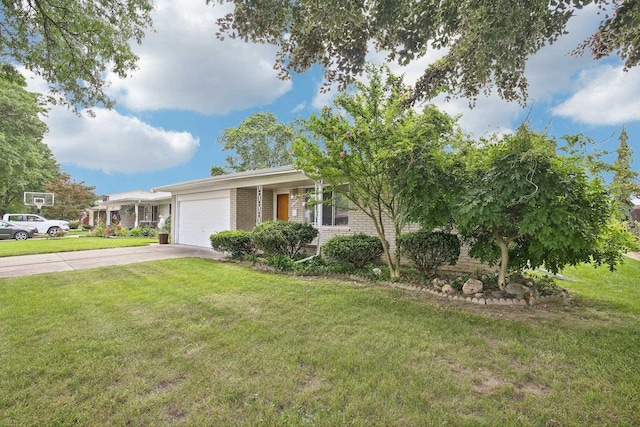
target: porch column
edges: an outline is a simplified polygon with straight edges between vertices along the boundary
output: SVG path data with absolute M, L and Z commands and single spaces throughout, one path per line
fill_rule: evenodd
M 134 228 L 138 227 L 139 225 L 139 211 L 138 209 L 140 201 L 139 201 L 135 203 L 134 208 L 134 216 L 135 214 L 134 223 Z
M 320 255 L 321 242 L 322 232 L 323 204 L 323 185 L 322 181 L 316 181 L 314 187 L 315 185 L 315 198 L 316 202 L 314 208 L 314 221 L 318 230 L 317 243 L 316 255 Z
M 263 213 L 262 215 L 263 199 L 263 186 L 259 184 L 256 188 L 256 225 L 262 223 Z

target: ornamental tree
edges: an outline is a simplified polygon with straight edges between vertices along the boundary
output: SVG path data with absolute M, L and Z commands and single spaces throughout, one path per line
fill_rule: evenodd
M 44 185 L 45 191 L 50 192 L 55 194 L 55 206 L 43 208 L 43 213 L 52 218 L 75 220 L 80 218 L 81 212 L 89 207 L 93 206 L 98 197 L 93 191 L 97 187 L 93 186 L 87 186 L 84 181 L 78 182 L 73 181 L 68 173 L 60 173 L 53 182 Z
M 387 67 L 377 67 L 370 64 L 366 67 L 367 83 L 356 81 L 351 89 L 340 93 L 334 102 L 334 107 L 325 107 L 319 115 L 313 115 L 302 123 L 306 133 L 291 144 L 297 161 L 295 166 L 314 179 L 323 181 L 324 185 L 336 189 L 357 208 L 371 219 L 383 248 L 383 253 L 392 278 L 399 277 L 399 253 L 391 253 L 387 235 L 390 230 L 399 236 L 405 216 L 398 193 L 392 189 L 398 166 L 397 159 L 420 145 L 439 144 L 453 127 L 454 120 L 431 105 L 420 112 L 408 107 L 407 100 L 409 93 L 401 78 L 392 74 Z
M 443 91 L 473 99 L 494 85 L 499 95 L 507 100 L 526 99 L 528 85 L 524 74 L 527 58 L 566 33 L 567 23 L 585 6 L 592 4 L 606 12 L 596 33 L 576 48 L 575 54 L 590 49 L 596 59 L 615 53 L 623 59 L 627 68 L 635 66 L 640 62 L 638 21 L 639 9 L 637 1 L 600 0 L 544 0 L 530 1 L 488 0 L 480 2 L 471 0 L 444 0 L 432 1 L 391 0 L 372 2 L 345 0 L 288 0 L 276 1 L 206 0 L 213 4 L 233 3 L 236 9 L 219 20 L 218 38 L 241 38 L 247 41 L 272 44 L 279 47 L 276 65 L 284 79 L 292 72 L 303 73 L 316 63 L 323 66 L 327 81 L 339 81 L 343 87 L 365 70 L 365 59 L 370 49 L 386 52 L 387 60 L 406 65 L 436 50 L 444 55 L 440 60 L 430 63 L 417 83 L 411 96 L 412 100 L 431 99 Z
M 455 215 L 457 228 L 471 245 L 470 254 L 482 261 L 499 264 L 499 287 L 504 288 L 508 271 L 526 267 L 534 268 L 543 266 L 554 274 L 567 265 L 593 261 L 596 265 L 606 263 L 613 269 L 620 260 L 620 250 L 626 248 L 628 233 L 611 228 L 612 209 L 608 193 L 601 178 L 589 174 L 584 159 L 573 155 L 557 155 L 555 141 L 546 135 L 533 132 L 523 124 L 514 135 L 506 135 L 495 141 L 486 141 L 476 147 L 473 155 L 466 154 L 466 182 Z

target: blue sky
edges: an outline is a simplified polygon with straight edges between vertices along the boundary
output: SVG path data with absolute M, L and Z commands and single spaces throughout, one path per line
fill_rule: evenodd
M 317 68 L 286 81 L 279 80 L 273 67 L 276 49 L 272 46 L 247 44 L 236 40 L 217 41 L 215 19 L 229 10 L 224 7 L 208 7 L 203 0 L 159 0 L 154 15 L 154 30 L 135 51 L 140 57 L 139 68 L 129 79 L 121 80 L 108 76 L 111 85 L 109 92 L 118 103 L 114 110 L 95 109 L 96 118 L 77 117 L 62 107 L 52 107 L 46 121 L 50 130 L 45 139 L 61 166 L 74 180 L 97 186 L 96 193 L 103 194 L 142 189 L 207 177 L 212 164 L 223 166 L 226 155 L 217 140 L 223 129 L 237 126 L 254 112 L 271 111 L 283 122 L 308 116 L 330 102 L 336 91 L 321 94 L 322 72 Z M 568 53 L 597 28 L 599 20 L 594 8 L 585 8 L 570 25 L 569 34 L 553 45 L 545 48 L 529 60 L 527 67 L 530 101 L 526 108 L 502 101 L 495 94 L 479 99 L 474 109 L 468 109 L 468 99 L 457 99 L 447 102 L 442 97 L 432 101 L 446 112 L 463 115 L 460 122 L 464 130 L 478 136 L 491 133 L 512 131 L 527 117 L 534 128 L 556 136 L 581 133 L 596 140 L 598 149 L 616 150 L 621 126 L 625 124 L 634 154 L 633 170 L 640 170 L 640 69 L 622 72 L 622 64 L 616 57 L 596 62 L 588 56 L 572 57 Z M 434 52 L 406 67 L 390 64 L 395 74 L 405 74 L 406 83 L 414 83 L 428 63 L 442 54 Z M 45 93 L 47 88 L 35 78 L 29 78 L 30 90 Z M 372 53 L 368 59 L 379 63 L 384 61 L 384 53 Z

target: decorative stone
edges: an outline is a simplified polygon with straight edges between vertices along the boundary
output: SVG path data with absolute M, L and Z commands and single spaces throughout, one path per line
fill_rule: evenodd
M 462 290 L 464 295 L 470 295 L 475 294 L 483 290 L 483 283 L 479 280 L 471 278 L 464 283 Z
M 445 285 L 449 283 L 444 279 L 439 278 L 435 278 L 432 282 L 432 286 L 436 289 L 440 290 Z
M 442 292 L 450 295 L 455 293 L 456 292 L 454 288 L 449 284 L 447 284 L 442 287 Z
M 505 293 L 502 291 L 493 291 L 491 294 L 493 298 L 499 299 L 501 298 L 505 298 Z
M 477 298 L 481 298 L 483 297 L 483 293 L 477 293 L 473 296 Z
M 516 297 L 517 299 L 521 299 L 524 298 L 525 292 L 526 292 L 523 286 L 523 285 L 516 283 L 510 283 L 506 285 L 505 289 L 504 289 L 506 293 Z

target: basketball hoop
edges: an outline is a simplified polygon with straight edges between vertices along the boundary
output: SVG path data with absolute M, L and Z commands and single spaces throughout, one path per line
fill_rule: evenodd
M 39 214 L 42 207 L 49 206 L 49 207 L 54 205 L 54 193 L 34 192 L 24 192 L 24 205 L 28 206 L 32 206 L 36 207 Z
M 34 205 L 37 207 L 38 211 L 39 214 L 40 212 L 40 211 L 45 202 L 44 198 L 34 197 L 33 200 Z

